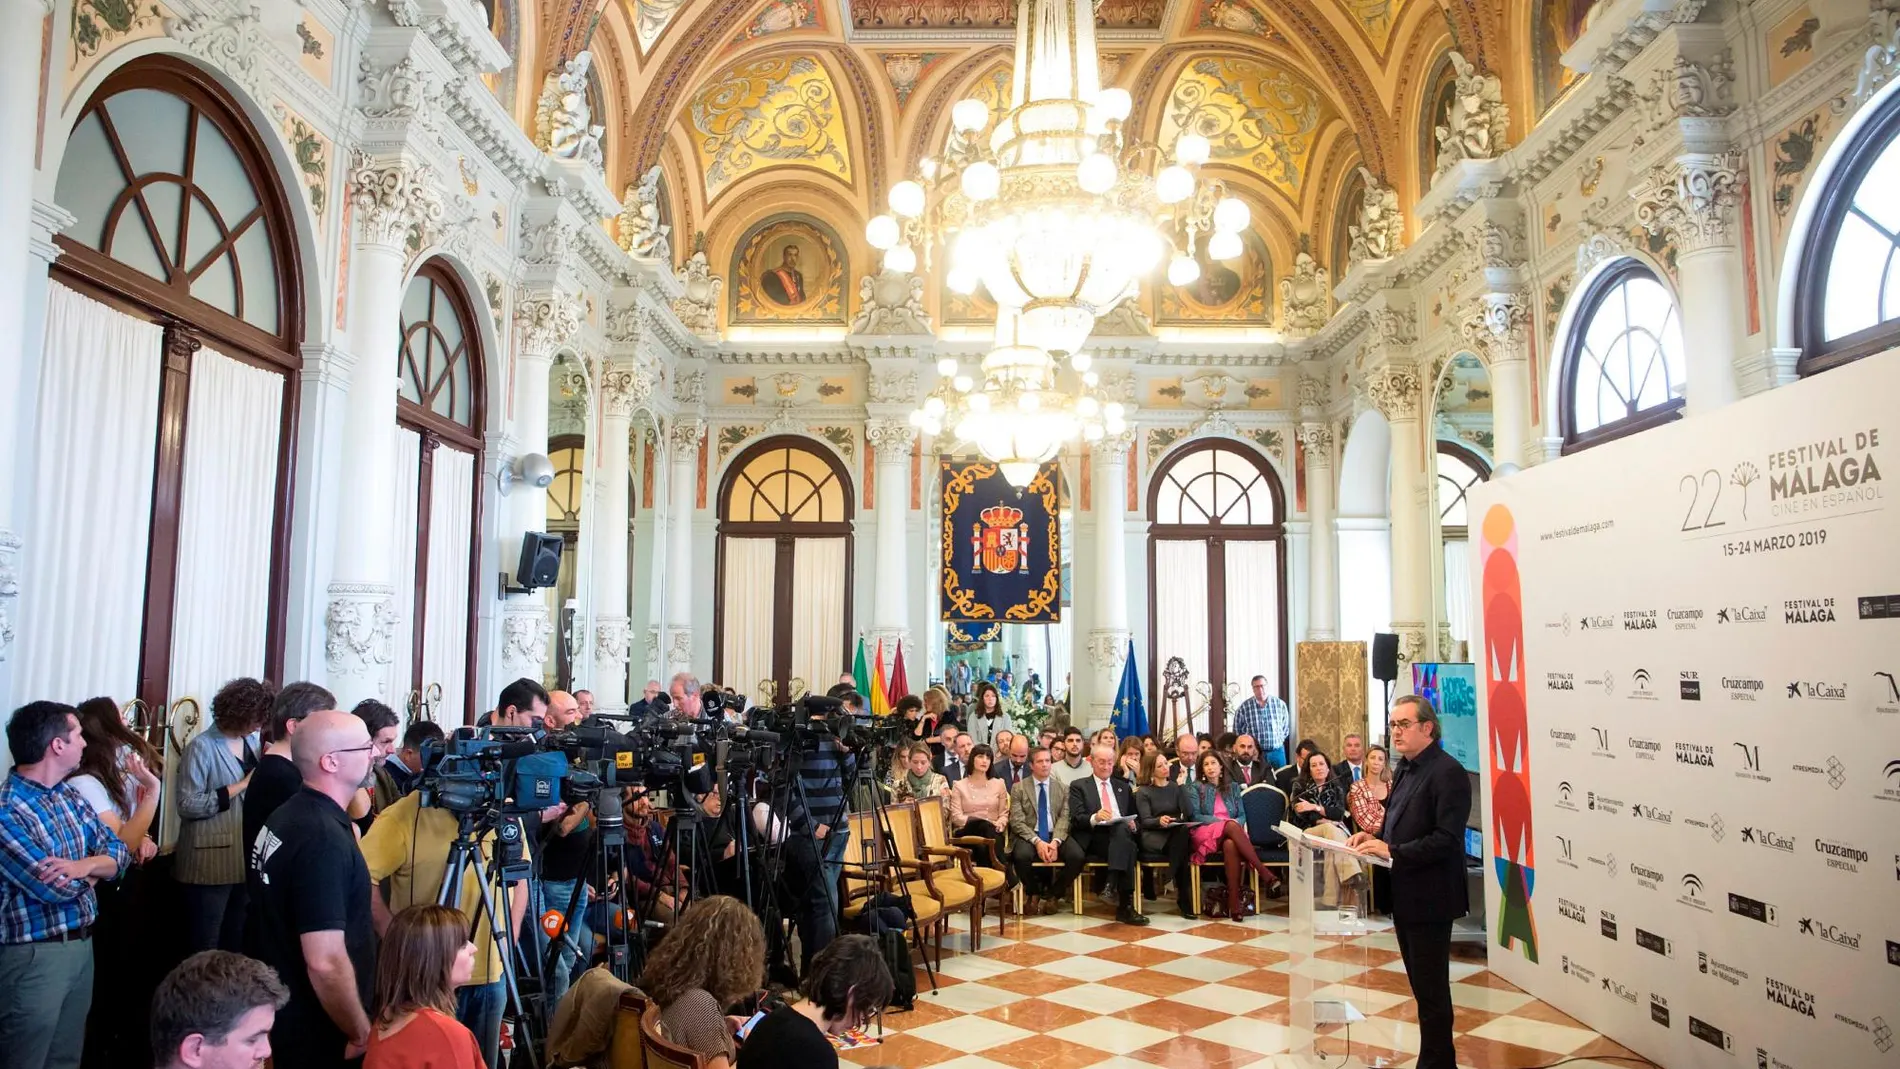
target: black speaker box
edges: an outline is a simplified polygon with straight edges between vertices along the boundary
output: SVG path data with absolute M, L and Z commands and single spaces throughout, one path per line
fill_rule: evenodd
M 1394 633 L 1374 633 L 1371 651 L 1372 678 L 1389 683 L 1396 683 L 1398 672 L 1398 636 Z
M 563 540 L 560 536 L 536 532 L 526 532 L 523 537 L 515 581 L 522 587 L 530 589 L 556 586 L 562 555 Z

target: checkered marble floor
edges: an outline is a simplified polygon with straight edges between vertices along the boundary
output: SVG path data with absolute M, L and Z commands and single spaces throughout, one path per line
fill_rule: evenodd
M 1270 1069 L 1288 1048 L 1288 940 L 1284 900 L 1268 903 L 1277 911 L 1241 923 L 1182 919 L 1166 900 L 1149 906 L 1149 927 L 1117 925 L 1109 908 L 1091 900 L 1087 914 L 1008 919 L 999 938 L 994 917 L 987 921 L 980 952 L 970 953 L 966 921 L 954 921 L 935 995 L 919 968 L 916 1010 L 885 1015 L 883 1044 L 845 1054 L 844 1065 L 969 1069 L 1135 1069 L 1163 1064 L 1174 1069 Z M 1576 1056 L 1570 1065 L 1625 1069 L 1635 1063 L 1591 1060 L 1631 1052 L 1489 973 L 1476 944 L 1455 944 L 1452 971 L 1459 1064 L 1477 1069 L 1528 1069 Z M 1323 1026 L 1322 1052 L 1352 1054 L 1367 1066 L 1412 1066 L 1418 1046 L 1416 1017 L 1393 935 L 1377 930 L 1320 951 L 1331 984 L 1316 995 L 1349 998 L 1366 1017 L 1346 1033 L 1341 1026 Z

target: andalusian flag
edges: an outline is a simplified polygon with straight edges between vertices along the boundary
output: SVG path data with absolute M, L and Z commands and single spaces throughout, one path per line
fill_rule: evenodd
M 890 715 L 890 701 L 886 690 L 884 664 L 884 651 L 881 637 L 876 648 L 874 667 L 874 676 L 871 690 L 868 695 L 870 712 L 876 718 Z
M 853 669 L 854 689 L 868 701 L 871 691 L 871 680 L 864 640 L 861 634 L 857 643 Z
M 895 701 L 911 693 L 907 678 L 901 646 L 901 640 L 896 645 L 888 691 L 888 697 Z

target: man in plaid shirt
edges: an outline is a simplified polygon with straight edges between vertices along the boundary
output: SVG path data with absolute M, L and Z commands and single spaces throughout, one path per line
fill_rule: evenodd
M 1232 729 L 1237 735 L 1250 735 L 1255 739 L 1269 768 L 1278 768 L 1286 763 L 1285 744 L 1290 735 L 1291 720 L 1290 711 L 1285 701 L 1277 696 L 1268 694 L 1266 677 L 1257 675 L 1252 678 L 1252 696 L 1241 703 L 1235 711 Z
M 80 1062 L 93 985 L 92 925 L 98 913 L 94 883 L 116 878 L 130 861 L 125 846 L 65 778 L 78 767 L 85 746 L 74 707 L 43 700 L 18 708 L 7 725 L 7 741 L 17 763 L 0 789 L 0 1068 L 76 1069 Z

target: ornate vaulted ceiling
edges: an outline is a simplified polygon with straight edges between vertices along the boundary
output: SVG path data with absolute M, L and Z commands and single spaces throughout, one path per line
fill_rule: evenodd
M 726 264 L 740 235 L 778 213 L 804 212 L 839 234 L 853 274 L 872 263 L 862 239 L 863 220 L 883 209 L 884 190 L 944 143 L 951 103 L 973 95 L 995 106 L 1007 97 L 1017 0 L 539 0 L 548 7 L 519 15 L 534 37 L 524 43 L 518 109 L 558 61 L 588 48 L 600 74 L 609 184 L 623 189 L 656 164 L 662 168 L 676 256 L 684 258 L 702 232 L 713 264 Z M 1328 259 L 1342 191 L 1361 164 L 1409 196 L 1423 187 L 1415 146 L 1423 98 L 1453 41 L 1484 67 L 1506 33 L 1503 5 L 1495 0 L 1100 0 L 1097 42 L 1105 84 L 1121 85 L 1135 97 L 1134 133 L 1166 148 L 1188 128 L 1214 142 L 1213 167 L 1251 204 L 1267 261 L 1281 274 L 1304 238 L 1321 259 Z

